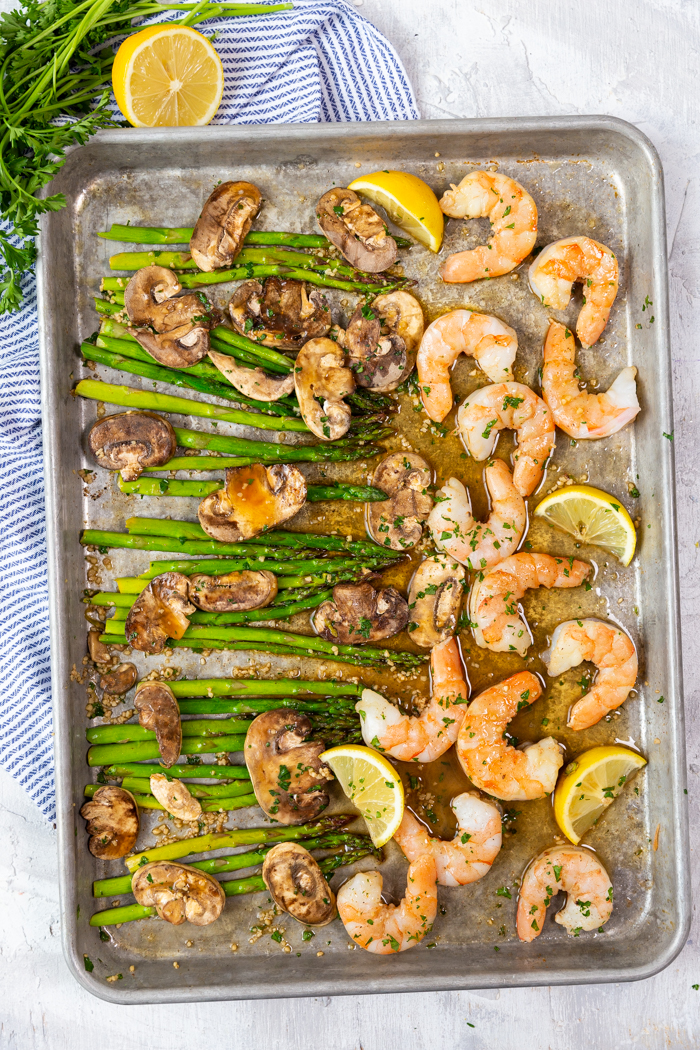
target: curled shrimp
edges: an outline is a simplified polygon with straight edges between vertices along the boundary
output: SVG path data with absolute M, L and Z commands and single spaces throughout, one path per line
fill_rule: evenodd
M 591 566 L 587 563 L 573 558 L 553 556 L 548 554 L 520 552 L 510 556 L 494 568 L 478 576 L 472 588 L 470 599 L 470 614 L 475 640 L 480 647 L 496 652 L 516 651 L 523 657 L 532 641 L 529 629 L 521 614 L 518 603 L 528 589 L 544 586 L 548 588 L 569 588 L 581 585 L 591 573 Z
M 606 437 L 620 430 L 637 415 L 640 409 L 636 391 L 636 368 L 631 366 L 623 369 L 606 392 L 595 394 L 579 389 L 578 375 L 576 367 L 574 336 L 567 327 L 552 320 L 545 340 L 542 379 L 543 397 L 551 411 L 555 424 L 576 440 Z
M 531 862 L 522 879 L 517 910 L 517 930 L 520 940 L 529 942 L 538 937 L 542 930 L 547 908 L 553 896 L 562 891 L 567 893 L 566 905 L 554 917 L 556 922 L 564 926 L 569 934 L 577 936 L 580 931 L 590 931 L 603 925 L 610 917 L 613 907 L 613 893 L 612 884 L 607 872 L 595 853 L 581 847 L 567 845 L 547 848 Z
M 488 217 L 492 227 L 492 234 L 487 244 L 448 256 L 442 272 L 442 279 L 448 283 L 466 283 L 482 278 L 490 278 L 510 272 L 524 260 L 534 247 L 537 231 L 537 208 L 531 195 L 517 182 L 508 176 L 480 171 L 474 171 L 465 176 L 457 186 L 452 185 L 439 201 L 441 210 L 448 216 L 465 219 Z
M 363 739 L 366 744 L 401 761 L 432 762 L 441 756 L 455 741 L 466 712 L 467 686 L 461 662 L 458 644 L 452 637 L 431 649 L 432 688 L 431 698 L 420 716 L 408 716 L 376 692 L 366 688 L 355 707 L 360 716 Z
M 448 372 L 461 353 L 473 357 L 493 383 L 512 379 L 511 367 L 517 352 L 517 333 L 496 317 L 466 309 L 457 309 L 443 315 L 431 323 L 424 333 L 417 356 L 417 368 L 420 393 L 425 410 L 431 419 L 440 422 L 447 416 L 454 402 Z
M 612 251 L 602 244 L 585 236 L 573 236 L 555 242 L 549 245 L 538 255 L 529 268 L 529 281 L 532 290 L 545 306 L 557 310 L 565 310 L 570 300 L 573 283 L 578 281 L 584 283 L 584 304 L 577 319 L 576 332 L 583 347 L 590 347 L 599 339 L 606 325 L 618 288 L 618 263 Z
M 431 837 L 423 824 L 419 822 L 409 810 L 405 810 L 401 825 L 393 837 L 409 861 L 414 861 L 424 854 L 432 855 L 436 863 L 438 884 L 448 886 L 457 886 L 469 884 L 482 878 L 489 872 L 502 844 L 501 812 L 493 802 L 485 800 L 470 792 L 463 792 L 452 800 L 451 807 L 457 819 L 458 829 L 453 839 L 449 841 Z
M 631 639 L 620 627 L 592 618 L 564 622 L 555 629 L 550 649 L 542 654 L 549 676 L 555 677 L 587 660 L 597 665 L 598 673 L 590 690 L 574 704 L 569 714 L 568 727 L 575 730 L 587 729 L 596 724 L 606 715 L 624 702 L 635 684 L 638 671 L 637 652 Z
M 533 492 L 541 480 L 545 465 L 553 449 L 555 440 L 555 426 L 552 414 L 544 401 L 525 385 L 516 381 L 485 386 L 468 395 L 457 413 L 457 427 L 467 450 L 477 460 L 488 459 L 493 453 L 500 431 L 507 428 L 516 430 L 518 444 L 513 456 L 513 482 L 518 492 L 525 497 Z
M 554 738 L 548 737 L 520 749 L 509 745 L 504 735 L 507 725 L 518 712 L 538 699 L 543 692 L 538 678 L 529 672 L 520 672 L 482 692 L 471 702 L 457 739 L 457 755 L 464 772 L 477 787 L 502 800 L 529 800 L 542 798 L 554 789 L 558 772 L 563 762 L 562 750 Z
M 407 893 L 398 905 L 385 904 L 381 896 L 383 882 L 382 875 L 377 871 L 359 873 L 350 878 L 337 892 L 338 912 L 348 934 L 358 945 L 375 954 L 394 954 L 418 944 L 431 929 L 437 913 L 436 863 L 431 854 L 420 855 L 408 868 Z
M 469 492 L 457 478 L 449 478 L 435 495 L 435 504 L 427 520 L 436 547 L 473 571 L 491 568 L 516 551 L 527 522 L 527 514 L 524 500 L 513 484 L 511 472 L 502 460 L 495 460 L 485 468 L 485 480 L 491 500 L 491 512 L 486 523 L 476 523 L 472 515 Z

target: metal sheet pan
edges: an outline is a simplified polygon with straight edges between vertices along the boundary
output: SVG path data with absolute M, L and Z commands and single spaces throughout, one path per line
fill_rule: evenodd
M 73 974 L 90 992 L 114 1002 L 136 1003 L 622 981 L 647 977 L 669 964 L 683 945 L 689 925 L 684 749 L 672 443 L 663 436 L 673 431 L 662 171 L 654 148 L 635 127 L 607 116 L 554 118 L 108 131 L 70 153 L 52 188 L 66 194 L 67 209 L 44 217 L 40 249 L 39 282 L 60 882 L 65 955 Z M 86 921 L 94 909 L 90 882 L 108 872 L 88 854 L 80 810 L 85 779 L 85 689 L 70 677 L 86 653 L 82 597 L 86 570 L 78 531 L 87 525 L 118 529 L 133 506 L 103 483 L 84 492 L 77 470 L 90 465 L 82 453 L 82 435 L 95 416 L 95 404 L 74 401 L 70 391 L 82 368 L 76 346 L 97 326 L 90 298 L 115 246 L 94 237 L 111 222 L 190 225 L 213 184 L 222 177 L 247 177 L 267 190 L 265 227 L 313 231 L 313 201 L 331 185 L 345 185 L 361 170 L 399 168 L 416 172 L 440 192 L 472 168 L 493 165 L 523 182 L 539 202 L 539 244 L 582 231 L 610 245 L 622 261 L 621 289 L 603 342 L 580 356 L 584 374 L 598 378 L 603 389 L 624 364 L 637 364 L 642 412 L 633 426 L 608 441 L 575 448 L 560 434 L 548 481 L 565 473 L 614 489 L 641 520 L 639 554 L 627 572 L 597 556 L 598 577 L 585 611 L 618 616 L 641 647 L 639 690 L 612 723 L 603 723 L 576 741 L 560 721 L 556 734 L 577 753 L 593 743 L 634 740 L 649 760 L 639 794 L 627 793 L 586 841 L 600 851 L 615 884 L 616 909 L 604 933 L 571 941 L 552 921 L 532 945 L 520 945 L 514 933 L 515 900 L 497 896 L 496 887 L 513 884 L 529 857 L 553 840 L 556 829 L 548 803 L 525 804 L 489 877 L 466 889 L 440 889 L 445 915 L 437 917 L 433 950 L 426 945 L 394 957 L 376 957 L 351 947 L 339 922 L 306 944 L 291 919 L 286 931 L 293 950 L 285 955 L 267 938 L 249 946 L 249 929 L 265 896 L 237 898 L 219 923 L 192 935 L 156 922 L 130 923 L 104 943 Z M 438 289 L 435 258 L 413 248 L 405 271 L 434 288 L 425 303 L 431 316 L 465 302 L 498 314 L 519 331 L 519 378 L 534 383 L 547 315 L 527 290 L 524 276 Z M 553 594 L 547 609 L 525 603 L 538 643 L 567 612 Z M 446 237 L 450 248 L 472 247 L 484 232 L 452 221 Z M 391 850 L 385 865 L 387 888 L 400 896 L 405 865 Z M 114 573 L 142 571 L 132 552 L 111 552 Z M 432 462 L 441 478 L 455 454 L 437 443 Z M 199 656 L 178 653 L 176 662 L 190 677 L 201 673 Z M 553 682 L 548 712 L 561 719 L 569 681 L 560 695 Z M 206 676 L 224 675 L 233 656 L 210 657 Z M 263 674 L 283 671 L 275 657 L 251 663 Z M 467 660 L 473 687 L 481 686 L 478 654 Z M 570 550 L 568 538 L 548 536 L 546 550 Z M 159 513 L 182 513 L 183 503 L 161 500 Z M 464 480 L 479 487 L 474 464 L 464 464 Z M 626 480 L 639 486 L 639 500 L 626 499 Z M 406 411 L 402 426 L 418 442 L 415 424 Z M 474 382 L 466 369 L 456 379 L 466 391 Z M 534 526 L 529 536 L 536 550 L 545 537 Z M 94 961 L 94 971 L 85 972 L 84 954 Z M 566 318 L 571 321 L 580 305 L 578 296 Z M 260 823 L 253 815 L 232 823 Z M 300 669 L 313 675 L 318 663 Z

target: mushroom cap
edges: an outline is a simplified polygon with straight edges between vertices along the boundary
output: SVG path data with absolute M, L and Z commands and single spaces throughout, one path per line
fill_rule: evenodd
M 195 868 L 182 864 L 170 862 L 152 862 L 137 869 L 132 878 L 131 889 L 138 903 L 147 907 L 155 907 L 159 917 L 174 925 L 180 925 L 186 921 L 198 926 L 208 925 L 219 918 L 225 903 L 225 895 L 221 884 L 211 876 Z
M 153 795 L 164 808 L 169 813 L 175 818 L 185 821 L 197 820 L 202 813 L 202 807 L 199 801 L 193 797 L 185 784 L 176 778 L 168 777 L 162 773 L 153 773 L 150 777 L 150 788 Z
M 175 572 L 167 572 L 154 577 L 137 598 L 130 610 L 125 623 L 125 633 L 129 645 L 138 650 L 153 654 L 162 652 L 168 638 L 181 639 L 189 625 L 188 618 L 196 609 L 188 600 L 189 580 L 185 575 Z
M 205 203 L 194 228 L 190 243 L 190 252 L 199 269 L 207 272 L 229 266 L 241 250 L 245 238 L 262 202 L 262 195 L 256 185 L 243 181 L 227 181 L 216 187 Z
M 95 664 L 102 665 L 106 665 L 111 664 L 112 656 L 109 648 L 100 641 L 102 630 L 96 629 L 92 629 L 88 631 L 88 648 L 89 656 Z
M 317 205 L 317 220 L 324 234 L 341 252 L 351 265 L 362 272 L 375 273 L 384 271 L 397 260 L 397 246 L 395 241 L 388 233 L 385 222 L 369 204 L 363 203 L 358 195 L 350 189 L 336 187 L 324 193 Z
M 282 911 L 286 912 L 305 925 L 322 926 L 331 922 L 336 916 L 336 904 L 335 897 L 316 860 L 302 845 L 292 842 L 281 842 L 268 851 L 263 864 L 262 877 L 274 901 Z
M 456 631 L 465 585 L 465 568 L 445 554 L 436 554 L 423 560 L 416 571 L 410 584 L 408 599 L 411 617 L 409 631 L 411 639 L 416 645 L 426 648 L 432 648 L 452 636 Z
M 183 288 L 174 272 L 165 267 L 153 265 L 139 269 L 129 281 L 124 293 L 126 312 L 132 324 L 138 327 L 146 326 L 160 333 L 170 332 L 192 322 L 194 318 L 207 316 L 210 306 L 203 292 L 190 292 L 183 295 L 177 295 Z
M 136 800 L 130 792 L 121 787 L 109 785 L 98 788 L 92 799 L 82 806 L 80 812 L 87 822 L 87 831 L 90 836 L 88 847 L 91 853 L 99 859 L 110 860 L 125 856 L 132 850 L 138 837 L 140 822 Z
M 162 334 L 155 334 L 149 330 L 135 331 L 134 336 L 142 347 L 159 363 L 172 368 L 184 368 L 193 366 L 203 359 L 210 350 L 209 329 L 201 324 L 193 324 L 188 322 Z
M 237 364 L 232 357 L 209 349 L 208 353 L 212 362 L 230 384 L 238 391 L 246 396 L 262 401 L 273 402 L 294 392 L 294 377 L 292 372 L 284 376 L 268 374 L 258 367 L 252 368 Z
M 329 803 L 329 795 L 320 788 L 328 780 L 333 780 L 333 774 L 320 761 L 319 755 L 326 749 L 322 741 L 304 742 L 312 727 L 307 715 L 288 709 L 276 709 L 259 714 L 251 723 L 246 734 L 244 753 L 254 792 L 259 804 L 265 813 L 280 823 L 290 825 L 315 819 Z
M 225 487 L 204 498 L 199 505 L 198 514 L 202 528 L 212 538 L 225 542 L 235 542 L 255 537 L 267 529 L 286 521 L 298 513 L 306 501 L 306 480 L 298 467 L 284 464 L 254 465 L 227 469 Z
M 189 593 L 190 601 L 202 610 L 210 612 L 220 612 L 243 611 L 267 607 L 278 594 L 277 576 L 268 570 L 244 570 L 215 576 L 203 574 L 193 574 L 189 579 Z
M 351 409 L 342 399 L 354 391 L 355 384 L 352 372 L 345 365 L 344 351 L 332 340 L 324 337 L 310 340 L 303 347 L 297 356 L 294 375 L 297 398 L 303 420 L 312 432 L 322 440 L 335 440 L 343 436 L 349 428 L 351 420 Z
M 349 356 L 349 364 L 358 385 L 383 393 L 394 391 L 414 369 L 417 349 L 424 331 L 423 311 L 417 299 L 406 291 L 396 291 L 375 297 L 370 307 L 358 305 L 345 334 L 345 343 Z
M 308 286 L 304 281 L 269 276 L 262 285 L 256 280 L 246 281 L 237 288 L 229 302 L 229 312 L 235 329 L 241 334 L 253 339 L 257 343 L 279 349 L 298 349 L 309 339 L 326 335 L 332 326 L 331 310 L 326 298 L 320 290 Z
M 138 678 L 138 671 L 133 663 L 128 662 L 121 663 L 115 668 L 109 672 L 102 675 L 99 683 L 101 688 L 106 692 L 115 695 L 124 695 L 135 685 Z
M 140 726 L 155 732 L 163 765 L 168 768 L 175 763 L 180 754 L 182 745 L 182 729 L 179 708 L 171 689 L 162 682 L 141 682 L 135 695 L 134 706 L 138 714 Z
M 380 545 L 396 550 L 406 550 L 416 545 L 422 537 L 422 522 L 426 520 L 433 506 L 433 500 L 429 490 L 431 482 L 431 469 L 425 460 L 415 453 L 394 452 L 385 457 L 378 465 L 373 476 L 372 485 L 387 493 L 390 498 L 386 501 L 367 503 L 367 532 Z
M 162 466 L 176 453 L 177 441 L 172 425 L 160 416 L 148 411 L 130 411 L 106 416 L 91 427 L 88 436 L 88 446 L 100 466 L 106 469 L 120 471 L 124 481 L 136 480 L 145 468 Z
M 356 584 L 348 583 L 336 585 L 333 590 L 333 600 L 324 601 L 312 615 L 312 624 L 319 635 L 327 640 L 342 644 L 361 644 L 365 642 L 376 642 L 393 636 L 406 627 L 409 619 L 409 610 L 407 600 L 393 587 L 384 588 L 378 591 L 368 582 Z

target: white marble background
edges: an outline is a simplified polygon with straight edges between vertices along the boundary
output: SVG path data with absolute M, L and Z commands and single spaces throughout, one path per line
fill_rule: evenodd
M 425 118 L 587 113 L 616 115 L 636 124 L 657 145 L 666 173 L 675 409 L 675 448 L 677 468 L 691 827 L 694 835 L 693 874 L 696 891 L 700 877 L 697 849 L 700 752 L 697 669 L 700 664 L 699 506 L 700 272 L 699 88 L 700 6 L 695 0 L 412 0 L 355 0 L 355 5 L 387 35 L 403 57 Z M 88 995 L 71 979 L 61 955 L 54 833 L 14 781 L 0 772 L 0 1050 L 178 1050 L 188 1047 L 234 1050 L 458 1050 L 608 1050 L 700 1047 L 700 964 L 697 917 L 686 948 L 667 970 L 646 982 L 621 985 L 129 1008 L 108 1005 Z

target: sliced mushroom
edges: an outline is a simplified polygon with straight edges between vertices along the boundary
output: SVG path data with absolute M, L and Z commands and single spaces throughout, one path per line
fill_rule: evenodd
M 431 470 L 425 460 L 415 453 L 394 452 L 384 458 L 377 467 L 371 484 L 387 493 L 390 498 L 386 501 L 367 503 L 367 529 L 369 534 L 378 544 L 396 550 L 404 550 L 414 547 L 422 537 L 422 525 L 434 505 L 429 489 L 431 482 Z
M 181 752 L 182 740 L 182 729 L 179 708 L 171 689 L 162 682 L 141 682 L 137 690 L 134 703 L 139 719 L 139 725 L 155 732 L 163 765 L 168 768 L 175 763 Z
M 154 577 L 137 598 L 130 610 L 125 623 L 125 632 L 128 644 L 137 650 L 153 654 L 162 652 L 168 638 L 181 639 L 189 625 L 189 617 L 196 609 L 188 600 L 189 578 L 177 572 L 167 572 Z
M 455 634 L 458 622 L 465 584 L 465 568 L 446 555 L 437 554 L 425 559 L 419 566 L 410 584 L 408 600 L 411 619 L 408 628 L 412 641 L 420 647 L 432 648 Z
M 241 249 L 246 236 L 262 202 L 262 195 L 256 186 L 248 182 L 227 181 L 217 186 L 206 201 L 194 228 L 190 243 L 190 252 L 199 269 L 207 272 L 230 266 Z
M 358 304 L 345 333 L 345 344 L 348 354 L 348 363 L 359 386 L 369 388 L 383 393 L 395 390 L 414 368 L 417 348 L 423 333 L 424 323 L 422 308 L 413 296 L 403 290 L 379 296 L 369 305 Z
M 112 661 L 112 656 L 109 648 L 99 640 L 103 631 L 97 629 L 88 631 L 88 648 L 89 656 L 95 664 L 102 665 L 109 665 Z
M 161 773 L 153 773 L 150 777 L 150 788 L 153 795 L 169 814 L 178 819 L 185 821 L 195 821 L 202 813 L 202 807 L 199 801 L 191 795 L 186 785 L 176 778 L 170 778 Z
M 155 334 L 149 331 L 134 331 L 134 336 L 142 347 L 159 363 L 172 368 L 183 368 L 195 365 L 210 351 L 209 328 L 202 325 L 188 323 L 163 334 Z
M 220 612 L 243 611 L 267 607 L 278 594 L 277 576 L 268 570 L 246 570 L 214 576 L 203 574 L 194 574 L 189 579 L 189 599 L 200 609 L 210 612 Z
M 99 859 L 110 860 L 125 856 L 132 850 L 138 837 L 140 822 L 136 800 L 130 792 L 120 787 L 111 785 L 98 788 L 92 799 L 82 806 L 80 812 L 87 822 L 87 831 L 90 836 L 88 847 L 91 853 Z
M 225 905 L 225 895 L 221 884 L 211 876 L 188 865 L 170 862 L 152 862 L 137 869 L 132 878 L 131 889 L 138 903 L 147 907 L 155 907 L 159 917 L 174 925 L 180 925 L 186 921 L 197 926 L 206 926 L 218 919 Z
M 253 339 L 258 343 L 278 349 L 299 349 L 309 339 L 327 335 L 332 323 L 330 307 L 323 293 L 300 280 L 269 277 L 263 285 L 254 280 L 245 282 L 236 290 L 229 303 L 229 311 L 235 329 L 241 334 Z
M 126 663 L 121 663 L 111 671 L 101 676 L 99 684 L 102 689 L 108 693 L 119 696 L 126 694 L 136 683 L 138 676 L 138 672 L 134 664 L 128 662 Z
M 269 466 L 254 464 L 246 467 L 227 469 L 225 487 L 211 494 L 201 501 L 198 512 L 199 520 L 205 532 L 213 538 L 225 542 L 236 542 L 254 537 L 266 530 L 291 518 L 303 507 L 306 500 L 306 480 L 296 466 L 277 464 Z
M 155 413 L 145 411 L 119 413 L 105 417 L 93 425 L 88 436 L 88 444 L 99 465 L 109 470 L 120 471 L 124 481 L 136 480 L 146 467 L 161 467 L 176 454 L 177 442 L 172 424 Z
M 298 403 L 304 422 L 315 435 L 324 440 L 335 440 L 343 436 L 349 428 L 351 420 L 351 409 L 342 399 L 354 391 L 355 383 L 351 371 L 345 365 L 345 356 L 342 348 L 329 338 L 316 338 L 306 343 L 297 356 L 295 370 L 295 385 Z
M 365 642 L 374 642 L 391 637 L 403 629 L 409 621 L 409 612 L 407 600 L 392 586 L 377 591 L 370 583 L 338 584 L 333 588 L 333 599 L 323 602 L 312 615 L 312 624 L 319 635 L 327 640 L 342 644 L 361 644 Z
M 233 358 L 209 349 L 209 356 L 212 362 L 225 378 L 235 389 L 246 396 L 262 401 L 271 402 L 275 401 L 294 392 L 294 377 L 292 372 L 285 376 L 267 374 L 259 367 L 252 368 L 237 364 Z
M 385 222 L 369 204 L 363 203 L 353 190 L 336 187 L 325 193 L 320 199 L 317 206 L 317 219 L 324 234 L 337 247 L 352 266 L 361 271 L 371 273 L 383 272 L 397 260 L 397 242 L 389 235 Z
M 177 295 L 182 289 L 177 276 L 168 268 L 152 265 L 137 271 L 128 283 L 124 293 L 126 313 L 136 329 L 133 334 L 143 348 L 156 360 L 169 367 L 180 368 L 192 366 L 205 356 L 209 348 L 208 330 L 214 322 L 210 304 L 202 292 Z
M 333 775 L 318 757 L 326 749 L 322 741 L 305 742 L 311 731 L 311 724 L 306 715 L 287 709 L 276 709 L 259 714 L 248 728 L 244 748 L 245 759 L 258 803 L 267 815 L 284 824 L 293 824 L 315 819 L 328 804 L 330 798 L 324 788 L 325 782 L 333 779 Z
M 316 860 L 302 845 L 292 842 L 283 842 L 273 847 L 267 854 L 263 864 L 262 877 L 274 901 L 282 911 L 287 912 L 300 922 L 310 926 L 322 926 L 331 922 L 337 913 L 335 897 Z

